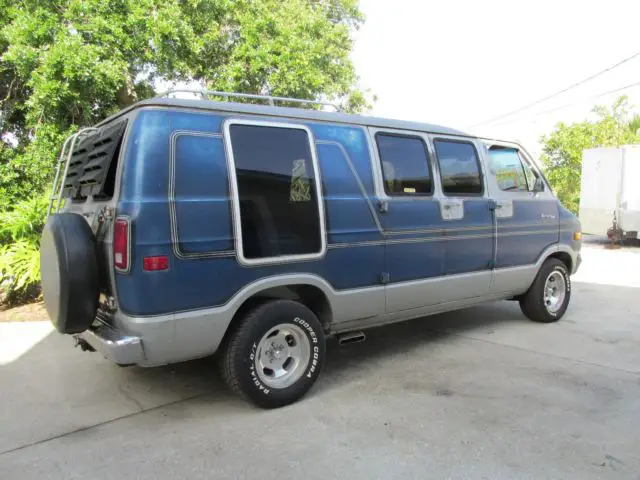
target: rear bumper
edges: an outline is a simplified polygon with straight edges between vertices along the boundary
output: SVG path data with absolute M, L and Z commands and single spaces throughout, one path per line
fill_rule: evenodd
M 129 336 L 123 335 L 112 327 L 102 324 L 78 335 L 78 337 L 86 342 L 97 351 L 101 353 L 108 359 L 119 365 L 130 365 L 143 363 L 145 357 L 141 339 L 135 336 Z

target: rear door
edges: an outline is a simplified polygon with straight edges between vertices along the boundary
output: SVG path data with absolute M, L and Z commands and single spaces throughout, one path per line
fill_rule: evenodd
M 118 191 L 117 172 L 121 159 L 130 117 L 126 116 L 94 129 L 87 129 L 84 133 L 80 134 L 75 142 L 71 142 L 66 173 L 61 180 L 62 184 L 61 197 L 65 203 L 62 210 L 78 214 L 84 217 L 91 227 L 96 237 L 96 250 L 99 269 L 99 283 L 102 301 L 115 294 L 112 284 L 112 269 L 110 264 L 112 244 L 112 239 L 109 234 Z

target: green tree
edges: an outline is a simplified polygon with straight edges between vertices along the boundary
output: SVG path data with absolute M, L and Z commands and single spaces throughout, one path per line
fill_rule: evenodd
M 596 119 L 571 124 L 559 123 L 550 134 L 541 136 L 543 147 L 541 158 L 548 178 L 562 203 L 573 212 L 577 214 L 579 207 L 582 160 L 582 153 L 584 149 L 599 147 L 614 146 L 640 142 L 640 138 L 637 133 L 638 116 L 629 119 L 629 107 L 627 96 L 622 96 L 615 101 L 611 108 L 599 105 L 592 109 Z
M 629 129 L 632 133 L 636 135 L 640 135 L 640 114 L 636 114 L 629 120 L 628 125 Z
M 45 221 L 45 211 L 48 201 L 48 195 L 39 195 L 13 204 L 10 208 L 0 205 L 0 304 L 4 300 L 10 303 L 26 301 L 39 293 L 38 286 L 40 281 L 39 248 L 40 235 Z
M 367 95 L 357 88 L 357 77 L 349 56 L 352 46 L 351 34 L 364 20 L 354 0 L 0 0 L 0 194 L 0 199 L 20 200 L 40 192 L 50 180 L 55 156 L 64 137 L 77 128 L 90 125 L 139 99 L 152 96 L 158 80 L 170 82 L 194 81 L 210 89 L 338 101 L 351 111 L 360 111 L 368 107 Z

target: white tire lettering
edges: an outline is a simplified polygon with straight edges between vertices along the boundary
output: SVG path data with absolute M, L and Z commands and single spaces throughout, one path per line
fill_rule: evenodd
M 311 378 L 312 374 L 315 372 L 317 365 L 319 357 L 319 348 L 318 346 L 314 346 L 314 353 L 313 351 L 311 366 L 307 374 L 307 378 Z
M 251 363 L 249 367 L 250 371 L 251 379 L 254 384 L 258 389 L 260 391 L 267 395 L 270 393 L 270 390 L 263 385 L 258 378 L 256 374 L 255 367 L 253 361 L 255 358 L 255 351 L 258 346 L 254 343 L 252 348 L 252 352 L 250 353 L 250 357 Z

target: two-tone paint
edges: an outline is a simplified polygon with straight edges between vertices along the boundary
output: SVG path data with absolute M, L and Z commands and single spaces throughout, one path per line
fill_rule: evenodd
M 544 259 L 559 254 L 574 272 L 578 265 L 580 242 L 574 239 L 579 228 L 578 219 L 560 205 L 547 184 L 542 192 L 501 192 L 491 171 L 487 147 L 496 142 L 474 137 L 442 127 L 304 110 L 223 103 L 167 99 L 143 102 L 105 123 L 127 117 L 127 126 L 118 165 L 115 196 L 111 202 L 115 216 L 125 216 L 131 220 L 131 266 L 128 272 L 111 272 L 110 283 L 118 309 L 113 317 L 116 334 L 93 329 L 82 334 L 85 339 L 117 362 L 151 366 L 214 354 L 237 310 L 251 297 L 292 285 L 306 285 L 321 292 L 331 311 L 328 332 L 340 332 L 398 321 L 519 295 L 528 289 Z M 226 128 L 233 121 L 296 125 L 308 132 L 322 197 L 323 249 L 311 258 L 272 259 L 255 264 L 243 261 L 237 228 L 239 211 L 234 178 L 232 149 Z M 396 197 L 385 195 L 380 160 L 374 139 L 377 132 L 419 136 L 428 150 L 434 184 L 433 194 L 421 197 Z M 476 196 L 448 196 L 443 193 L 433 141 L 443 139 L 471 143 L 482 167 L 483 193 Z M 143 272 L 141 259 L 151 256 L 169 256 L 169 268 L 163 271 Z M 68 207 L 89 213 L 92 202 Z M 500 142 L 517 148 L 544 178 L 521 146 Z M 108 256 L 111 232 L 106 232 L 103 243 Z

